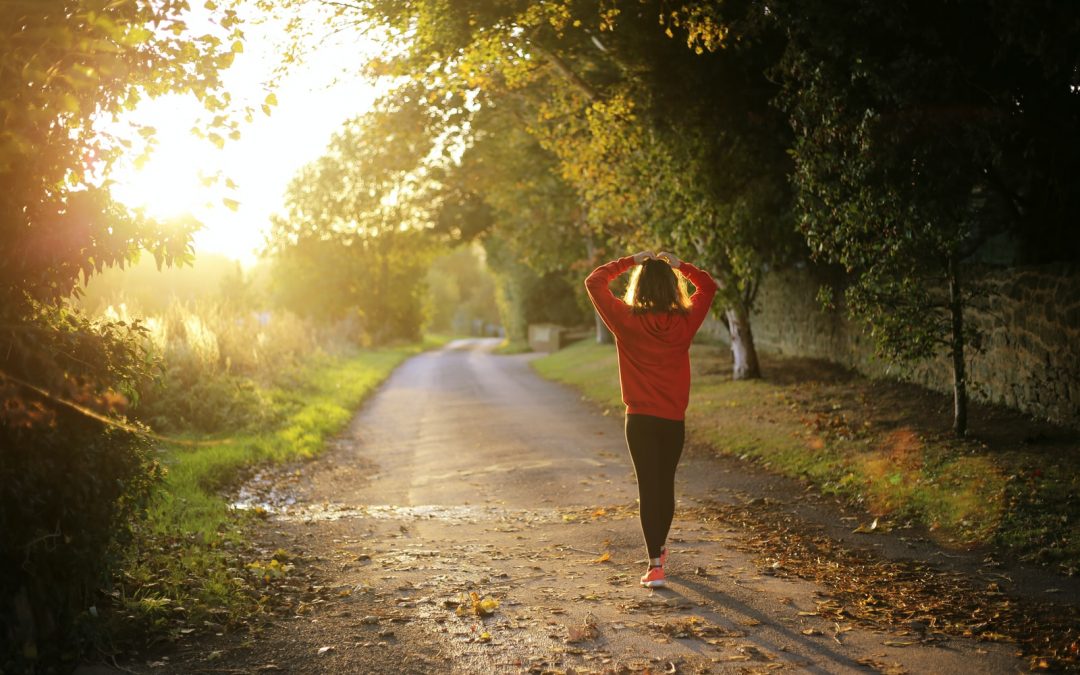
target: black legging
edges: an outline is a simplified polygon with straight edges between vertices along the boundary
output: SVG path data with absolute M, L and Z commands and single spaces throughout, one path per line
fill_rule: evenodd
M 675 421 L 642 414 L 626 414 L 625 433 L 628 447 L 633 462 L 639 490 L 639 511 L 642 530 L 650 558 L 658 558 L 666 540 L 675 511 L 674 479 L 677 466 L 681 456 L 685 435 L 685 425 L 683 421 Z

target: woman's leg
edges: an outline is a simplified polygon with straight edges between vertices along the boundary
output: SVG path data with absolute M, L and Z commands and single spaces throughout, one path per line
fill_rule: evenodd
M 642 529 L 650 559 L 659 557 L 669 531 L 675 509 L 674 482 L 675 472 L 681 455 L 684 439 L 684 423 L 645 415 L 626 415 L 626 438 L 637 478 L 639 494 L 639 512 Z

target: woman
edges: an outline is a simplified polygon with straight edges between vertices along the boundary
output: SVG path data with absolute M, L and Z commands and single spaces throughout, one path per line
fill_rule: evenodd
M 641 586 L 652 588 L 665 586 L 664 565 L 667 555 L 664 545 L 675 513 L 674 478 L 684 443 L 684 417 L 689 398 L 690 376 L 689 349 L 691 341 L 706 316 L 717 289 L 716 283 L 707 273 L 667 252 L 644 251 L 600 266 L 586 278 L 586 288 L 597 311 L 616 339 L 622 396 L 626 407 L 625 436 L 634 466 L 639 492 L 639 515 L 650 562 L 648 571 L 641 579 Z M 633 267 L 634 271 L 623 301 L 614 296 L 609 287 L 610 282 Z M 685 282 L 687 278 L 696 288 L 694 296 L 687 298 Z

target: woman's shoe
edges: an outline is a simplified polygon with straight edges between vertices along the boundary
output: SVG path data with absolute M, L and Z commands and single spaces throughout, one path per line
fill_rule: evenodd
M 643 587 L 652 588 L 657 588 L 665 586 L 666 582 L 663 567 L 651 567 L 648 571 L 646 575 L 642 576 L 640 582 Z

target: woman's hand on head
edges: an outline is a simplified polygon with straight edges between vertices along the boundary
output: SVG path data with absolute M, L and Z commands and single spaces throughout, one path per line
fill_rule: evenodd
M 673 268 L 679 268 L 683 262 L 676 256 L 669 252 L 661 252 L 656 255 L 656 257 L 665 261 Z
M 635 264 L 639 265 L 643 264 L 646 260 L 658 257 L 653 251 L 647 250 L 634 254 L 632 257 Z

